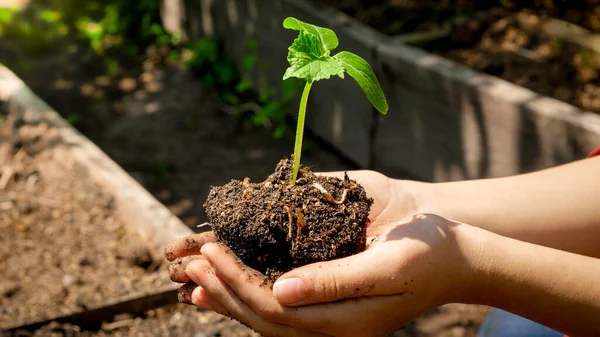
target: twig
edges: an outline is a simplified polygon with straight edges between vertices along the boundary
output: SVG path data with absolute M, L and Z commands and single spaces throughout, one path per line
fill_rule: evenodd
M 13 158 L 13 162 L 16 163 L 21 163 L 24 158 L 26 154 L 26 150 L 23 148 L 21 148 L 15 155 Z
M 124 320 L 118 321 L 110 323 L 105 323 L 102 325 L 102 329 L 106 331 L 110 331 L 125 327 L 129 327 L 132 326 L 135 320 L 133 319 L 126 319 Z
M 4 190 L 15 172 L 14 171 L 10 166 L 5 166 L 3 170 L 2 177 L 1 175 L 0 182 L 0 190 Z
M 25 189 L 28 191 L 32 191 L 35 185 L 38 181 L 39 180 L 36 174 L 33 174 L 27 178 L 25 185 Z
M 318 183 L 313 183 L 313 185 L 312 186 L 316 188 L 325 195 L 327 201 L 339 205 L 343 204 L 346 200 L 347 194 L 350 190 L 351 189 L 346 188 L 342 193 L 341 199 L 337 202 L 333 197 L 323 186 Z
M 12 209 L 14 206 L 14 202 L 12 200 L 8 200 L 6 201 L 0 202 L 0 210 L 5 211 Z
M 288 239 L 290 239 L 292 238 L 293 220 L 293 216 L 291 210 L 288 206 L 284 206 L 284 209 L 287 213 L 289 218 L 288 231 Z
M 317 242 L 324 242 L 324 239 L 330 234 L 334 232 L 336 228 L 332 228 L 326 231 L 327 232 L 322 233 L 319 239 L 312 239 L 312 241 Z
M 42 196 L 38 196 L 37 199 L 38 202 L 43 205 L 49 207 L 57 208 L 61 206 L 62 205 L 59 201 Z
M 297 219 L 298 224 L 297 229 L 297 238 L 300 236 L 302 228 L 306 226 L 306 223 L 300 210 L 298 209 L 296 209 L 296 214 L 298 221 Z

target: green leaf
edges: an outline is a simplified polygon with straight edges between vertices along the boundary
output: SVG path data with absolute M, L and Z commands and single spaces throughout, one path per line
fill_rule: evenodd
M 59 12 L 51 10 L 43 10 L 38 14 L 39 18 L 46 22 L 51 23 L 57 22 L 61 19 L 61 15 Z
M 240 103 L 240 99 L 232 93 L 228 92 L 224 92 L 226 93 L 223 93 L 221 98 L 224 103 L 231 105 L 237 105 Z
M 13 17 L 16 12 L 16 10 L 9 8 L 0 8 L 0 23 L 1 23 L 5 24 L 10 22 L 12 17 Z
M 258 55 L 256 54 L 247 54 L 243 57 L 242 62 L 244 71 L 249 72 L 253 70 L 255 66 L 258 61 Z
M 283 124 L 279 124 L 273 131 L 273 137 L 277 139 L 281 139 L 285 134 L 288 130 L 288 126 L 286 124 L 282 123 Z
M 290 66 L 286 71 L 283 77 L 284 80 L 293 77 L 304 79 L 309 82 L 313 82 L 323 79 L 328 79 L 332 76 L 336 75 L 344 79 L 344 69 L 341 63 L 329 56 L 327 51 L 323 50 L 316 36 L 302 30 L 294 42 L 289 48 L 288 59 Z
M 301 32 L 305 32 L 309 33 L 317 38 L 323 50 L 327 52 L 327 56 L 330 54 L 328 52 L 336 48 L 339 44 L 338 39 L 334 31 L 330 29 L 317 26 L 303 22 L 293 17 L 289 17 L 284 20 L 283 25 L 284 28 L 289 29 L 296 30 Z
M 389 108 L 386 99 L 376 76 L 370 65 L 364 59 L 357 55 L 347 51 L 343 51 L 332 57 L 339 62 L 350 76 L 352 76 L 364 92 L 369 100 L 376 109 L 383 114 L 386 114 Z
M 248 39 L 246 43 L 246 48 L 253 51 L 257 49 L 258 47 L 258 43 L 257 39 L 251 38 L 253 39 Z
M 235 89 L 238 93 L 242 93 L 246 91 L 251 89 L 254 85 L 253 81 L 249 79 L 244 79 L 237 83 Z

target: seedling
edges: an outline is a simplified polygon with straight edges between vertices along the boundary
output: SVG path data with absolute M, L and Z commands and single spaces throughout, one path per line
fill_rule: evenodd
M 346 51 L 342 51 L 333 56 L 329 55 L 339 44 L 338 38 L 333 30 L 306 23 L 292 17 L 287 17 L 283 23 L 284 28 L 299 31 L 299 35 L 289 48 L 287 59 L 290 65 L 283 76 L 283 80 L 293 77 L 301 79 L 306 81 L 300 102 L 294 150 L 291 184 L 295 185 L 300 164 L 306 110 L 309 94 L 313 83 L 320 80 L 328 79 L 332 76 L 338 76 L 343 79 L 346 72 L 358 83 L 371 103 L 381 114 L 386 114 L 388 110 L 388 104 L 375 74 L 368 62 L 356 54 Z
M 287 18 L 283 24 L 285 28 L 299 31 L 299 35 L 289 48 L 288 58 L 290 65 L 283 78 L 296 77 L 306 81 L 300 103 L 293 161 L 289 158 L 282 159 L 276 166 L 275 172 L 262 182 L 253 184 L 248 177 L 244 181 L 233 180 L 228 184 L 211 188 L 205 207 L 209 222 L 218 241 L 228 246 L 244 264 L 265 275 L 265 280 L 271 282 L 287 271 L 310 263 L 331 260 L 356 254 L 366 249 L 369 213 L 374 200 L 367 195 L 365 188 L 347 176 L 340 178 L 316 175 L 307 167 L 302 173 L 303 184 L 297 184 L 305 116 L 309 93 L 314 82 L 336 76 L 343 78 L 346 72 L 353 77 L 376 109 L 385 114 L 388 108 L 384 95 L 373 71 L 367 62 L 357 55 L 344 51 L 331 57 L 330 52 L 338 46 L 338 39 L 332 30 L 305 23 L 293 18 Z

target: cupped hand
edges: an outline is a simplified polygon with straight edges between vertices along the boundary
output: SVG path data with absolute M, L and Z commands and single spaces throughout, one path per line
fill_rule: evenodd
M 200 250 L 205 259 L 189 262 L 185 272 L 197 286 L 190 298 L 195 305 L 238 319 L 266 336 L 291 335 L 288 329 L 293 329 L 296 335 L 316 333 L 332 336 L 384 336 L 431 309 L 443 304 L 461 300 L 463 291 L 470 287 L 469 266 L 465 253 L 466 248 L 459 245 L 462 224 L 453 222 L 434 215 L 416 215 L 383 230 L 377 239 L 372 242 L 366 251 L 346 258 L 303 266 L 283 275 L 272 288 L 263 284 L 262 276 L 258 272 L 244 267 L 227 247 L 217 243 L 206 243 Z
M 347 172 L 350 178 L 355 180 L 365 188 L 368 196 L 374 198 L 369 217 L 372 220 L 367 231 L 368 241 L 374 239 L 384 229 L 387 222 L 408 217 L 417 213 L 418 207 L 416 194 L 396 181 L 374 171 L 362 170 Z M 185 283 L 191 282 L 189 278 L 185 273 L 185 269 L 191 260 L 203 259 L 200 249 L 205 243 L 217 241 L 212 232 L 205 233 L 196 234 L 173 241 L 165 249 L 165 258 L 171 262 L 169 269 L 169 276 L 174 282 Z M 344 178 L 344 172 L 329 172 L 320 174 Z M 188 286 L 186 290 L 192 288 Z
M 267 336 L 288 335 L 292 336 L 319 335 L 345 336 L 349 335 L 378 336 L 391 332 L 430 309 L 458 299 L 469 284 L 462 282 L 469 271 L 469 261 L 464 255 L 466 250 L 459 245 L 460 228 L 467 226 L 433 215 L 418 215 L 419 205 L 414 195 L 395 181 L 377 173 L 368 171 L 349 172 L 350 177 L 363 185 L 374 201 L 370 216 L 371 222 L 368 232 L 370 243 L 366 251 L 346 258 L 300 267 L 282 276 L 272 288 L 265 285 L 261 274 L 242 265 L 232 252 L 222 245 L 215 243 L 211 234 L 202 234 L 176 242 L 167 251 L 167 257 L 174 262 L 170 273 L 173 281 L 189 283 L 182 288 L 182 300 L 236 319 Z

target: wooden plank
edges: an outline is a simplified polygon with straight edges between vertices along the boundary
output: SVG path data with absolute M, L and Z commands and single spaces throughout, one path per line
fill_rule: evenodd
M 139 315 L 146 311 L 163 306 L 177 303 L 177 290 L 180 285 L 173 284 L 150 293 L 131 294 L 120 298 L 108 301 L 100 306 L 70 313 L 70 314 L 58 316 L 32 322 L 13 322 L 0 326 L 0 332 L 5 332 L 30 331 L 38 329 L 52 322 L 65 323 L 74 324 L 83 328 L 98 329 L 103 322 L 111 321 L 115 315 L 126 313 L 133 315 Z

